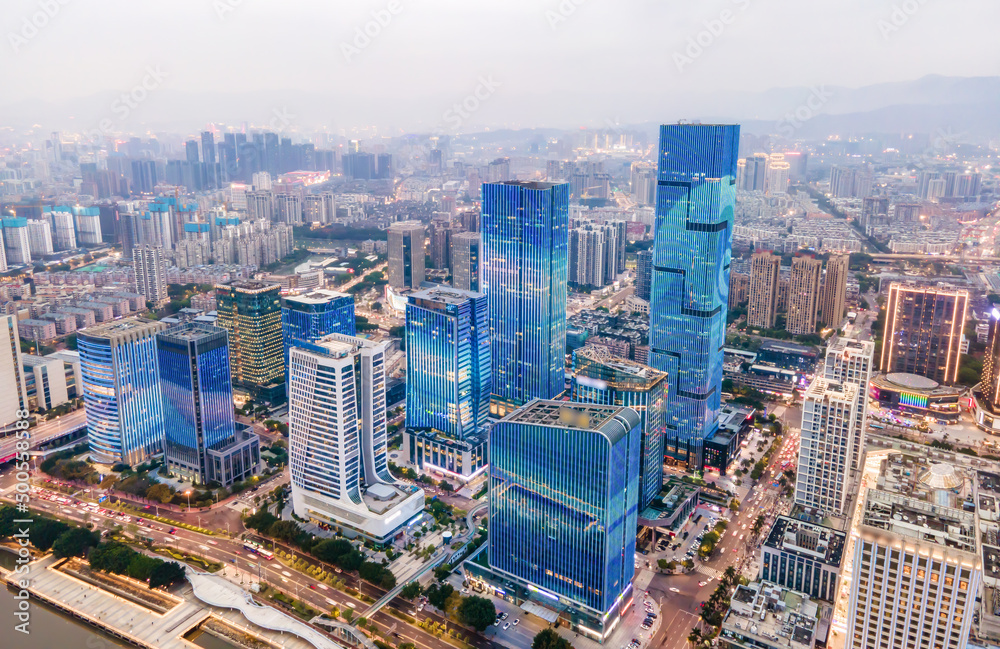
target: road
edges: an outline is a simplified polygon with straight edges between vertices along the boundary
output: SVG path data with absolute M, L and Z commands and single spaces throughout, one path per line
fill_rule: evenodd
M 30 440 L 33 448 L 52 438 L 57 437 L 86 423 L 86 414 L 85 409 L 81 408 L 55 419 L 42 422 L 30 430 Z M 18 440 L 13 434 L 0 439 L 0 460 L 14 453 L 15 445 Z

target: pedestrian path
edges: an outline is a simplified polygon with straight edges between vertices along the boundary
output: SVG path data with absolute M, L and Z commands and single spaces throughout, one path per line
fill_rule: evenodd
M 707 566 L 703 564 L 699 564 L 695 569 L 695 571 L 708 577 L 718 578 L 723 572 L 714 568 Z

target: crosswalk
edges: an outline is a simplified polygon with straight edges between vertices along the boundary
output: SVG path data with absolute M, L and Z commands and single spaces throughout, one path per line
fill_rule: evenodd
M 695 571 L 708 577 L 712 577 L 716 578 L 720 576 L 722 572 L 714 568 L 701 564 L 696 567 Z

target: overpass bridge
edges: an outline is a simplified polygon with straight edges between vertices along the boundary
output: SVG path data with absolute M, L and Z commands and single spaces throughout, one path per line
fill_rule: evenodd
M 45 421 L 30 429 L 30 448 L 37 455 L 56 449 L 86 436 L 87 430 L 85 410 L 82 408 L 53 420 Z M 0 439 L 0 464 L 6 463 L 15 457 L 16 449 L 16 443 L 21 440 L 12 432 L 6 436 Z

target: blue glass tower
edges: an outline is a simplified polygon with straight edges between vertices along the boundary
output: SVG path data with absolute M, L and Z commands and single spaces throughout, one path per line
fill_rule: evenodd
M 221 328 L 199 323 L 189 323 L 174 327 L 157 335 L 157 345 L 164 418 L 167 423 L 164 439 L 164 454 L 168 470 L 205 485 L 210 479 L 207 451 L 227 446 L 235 442 L 235 424 L 227 331 Z
M 283 297 L 281 309 L 281 321 L 284 344 L 284 363 L 287 381 L 290 347 L 302 343 L 314 343 L 330 334 L 356 335 L 354 296 L 327 290 L 317 289 L 302 295 Z
M 155 335 L 166 328 L 163 323 L 139 318 L 130 318 L 80 330 L 77 337 L 81 376 L 91 453 L 95 460 L 111 464 L 119 462 L 138 464 L 162 450 L 164 423 Z
M 571 624 L 602 641 L 626 606 L 635 570 L 634 564 L 640 467 L 641 423 L 639 415 L 631 408 L 536 400 L 506 416 L 490 432 L 490 531 L 488 545 L 488 568 L 516 590 L 523 588 L 565 608 Z
M 650 365 L 668 374 L 669 385 L 665 442 L 666 454 L 701 469 L 703 440 L 715 431 L 720 403 L 729 283 L 739 137 L 739 125 L 678 124 L 661 126 L 650 307 Z
M 482 215 L 481 220 L 483 255 L 482 284 L 489 303 L 494 398 L 490 409 L 500 417 L 534 398 L 553 399 L 565 389 L 565 365 L 569 205 L 570 187 L 569 183 L 511 182 L 482 184 Z
M 641 478 L 639 509 L 640 514 L 659 493 L 663 486 L 663 439 L 667 384 L 666 374 L 647 366 L 624 359 L 612 357 L 605 347 L 591 346 L 576 350 L 573 354 L 572 401 L 579 402 L 630 407 L 639 414 L 642 421 Z
M 491 391 L 491 366 L 487 300 L 484 294 L 441 287 L 424 290 L 408 295 L 406 309 L 406 351 L 407 355 L 406 416 L 407 427 L 433 429 L 459 441 L 476 431 L 488 420 Z

